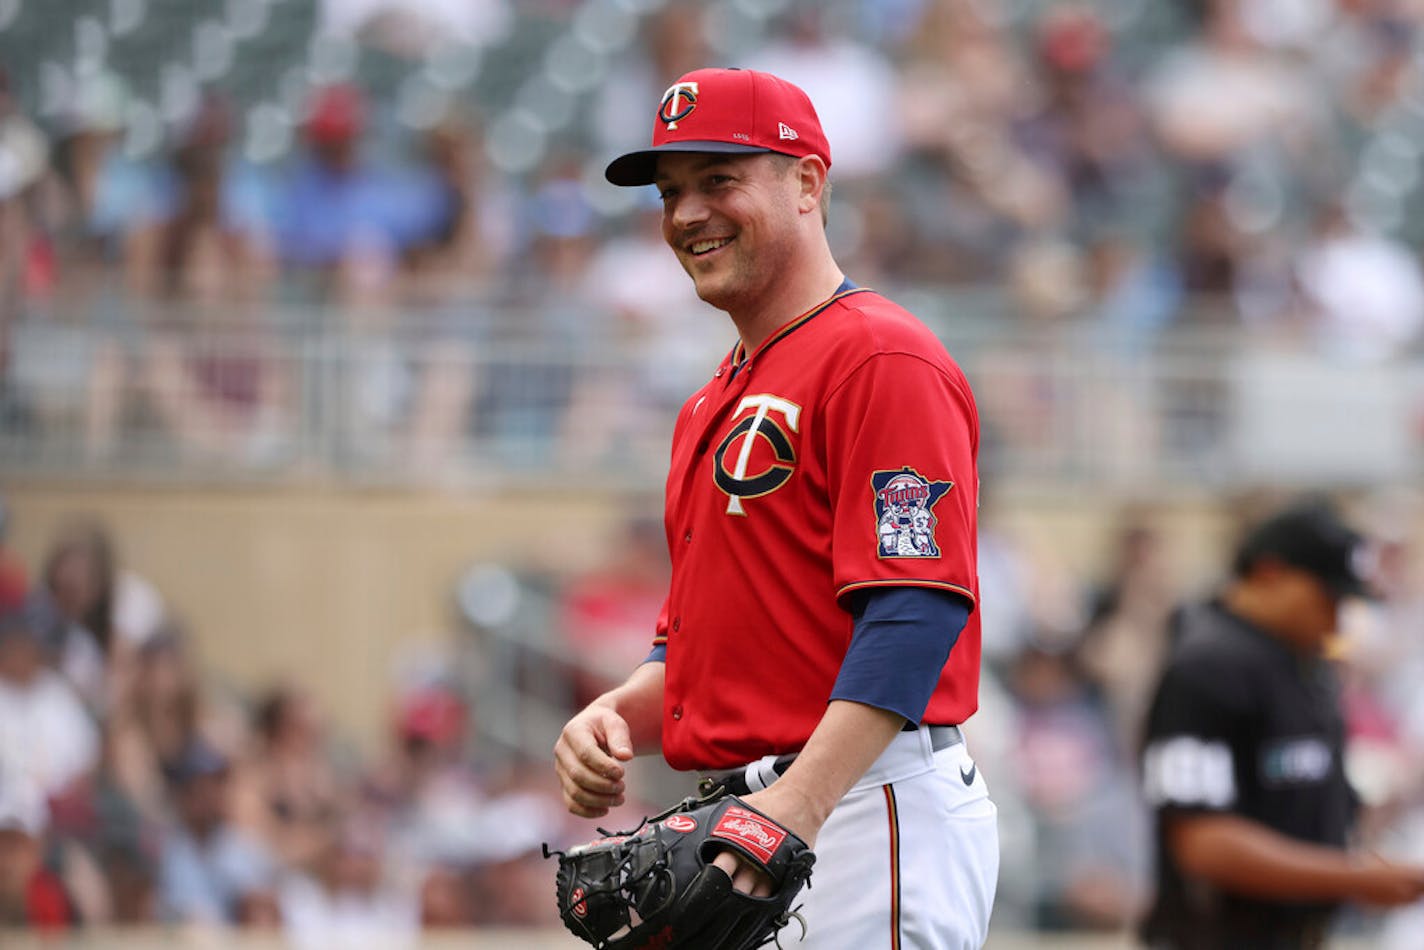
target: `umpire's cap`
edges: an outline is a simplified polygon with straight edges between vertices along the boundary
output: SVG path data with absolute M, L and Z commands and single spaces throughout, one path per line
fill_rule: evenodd
M 657 109 L 650 148 L 633 151 L 614 159 L 605 170 L 607 180 L 620 187 L 652 184 L 658 156 L 666 152 L 757 153 L 776 152 L 797 157 L 818 155 L 829 168 L 831 161 L 829 144 L 810 98 L 799 86 L 768 73 L 753 70 L 708 68 L 687 73 L 665 91 Z
M 1322 499 L 1307 499 L 1293 504 L 1260 522 L 1245 535 L 1236 552 L 1234 572 L 1241 577 L 1263 560 L 1275 560 L 1307 572 L 1316 577 L 1337 597 L 1368 596 L 1371 592 L 1366 573 L 1366 545 L 1364 537 L 1346 524 L 1332 504 Z

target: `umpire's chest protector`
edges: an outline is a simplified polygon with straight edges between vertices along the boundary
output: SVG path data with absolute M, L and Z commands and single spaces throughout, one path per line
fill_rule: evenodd
M 662 747 L 670 764 L 681 769 L 725 769 L 767 754 L 798 751 L 822 716 L 853 631 L 846 596 L 860 588 L 903 585 L 935 587 L 977 600 L 976 547 L 978 415 L 967 380 L 936 337 L 912 315 L 869 290 L 851 288 L 786 325 L 747 358 L 738 347 L 682 409 L 675 428 L 667 490 L 666 525 L 673 569 L 671 589 L 657 635 L 668 647 Z M 960 723 L 976 709 L 980 641 L 977 609 L 958 639 L 926 714 L 926 722 Z

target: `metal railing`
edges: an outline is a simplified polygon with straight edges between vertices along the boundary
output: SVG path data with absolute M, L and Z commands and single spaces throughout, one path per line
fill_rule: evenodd
M 0 468 L 8 474 L 50 478 L 132 478 L 238 482 L 303 479 L 394 485 L 485 482 L 656 487 L 663 476 L 671 424 L 681 399 L 703 382 L 732 339 L 730 327 L 692 340 L 674 333 L 629 335 L 611 315 L 589 312 L 576 330 L 533 308 L 477 308 L 456 320 L 412 312 L 388 314 L 377 323 L 328 309 L 306 307 L 247 314 L 145 315 L 143 319 L 77 320 L 31 315 L 8 327 L 0 386 Z M 982 414 L 981 467 L 1001 483 L 1078 490 L 1229 489 L 1270 482 L 1343 485 L 1417 480 L 1424 475 L 1424 358 L 1365 365 L 1343 364 L 1298 345 L 1286 347 L 1241 332 L 1171 333 L 1132 343 L 1086 323 L 1039 330 L 1014 321 L 996 295 L 921 295 L 913 304 L 965 368 Z M 935 424 L 923 408 L 907 401 L 900 423 L 910 429 Z

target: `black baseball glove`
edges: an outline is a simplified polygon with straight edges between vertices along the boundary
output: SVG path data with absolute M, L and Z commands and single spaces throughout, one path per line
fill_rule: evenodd
M 559 911 L 569 930 L 599 950 L 641 950 L 645 948 L 674 948 L 692 950 L 750 950 L 768 943 L 793 917 L 804 924 L 791 905 L 802 886 L 808 884 L 815 855 L 800 838 L 768 817 L 720 790 L 705 798 L 689 798 L 661 814 L 648 818 L 630 833 L 612 833 L 599 829 L 604 836 L 564 852 L 544 849 L 544 856 L 559 856 L 556 890 Z M 733 889 L 729 876 L 711 863 L 722 850 L 731 850 L 768 874 L 774 893 L 760 899 Z

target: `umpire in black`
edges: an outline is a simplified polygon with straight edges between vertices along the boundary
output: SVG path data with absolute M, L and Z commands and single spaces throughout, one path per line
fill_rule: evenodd
M 1306 500 L 1285 508 L 1248 531 L 1236 554 L 1232 577 L 1215 600 L 1186 609 L 1179 618 L 1178 636 L 1148 713 L 1142 764 L 1145 794 L 1156 815 L 1157 893 L 1141 932 L 1151 948 L 1281 950 L 1324 946 L 1334 911 L 1345 901 L 1384 906 L 1409 903 L 1424 895 L 1424 866 L 1393 863 L 1350 849 L 1350 833 L 1358 802 L 1343 769 L 1344 726 L 1335 676 L 1323 653 L 1345 598 L 1365 593 L 1362 540 L 1326 501 Z

